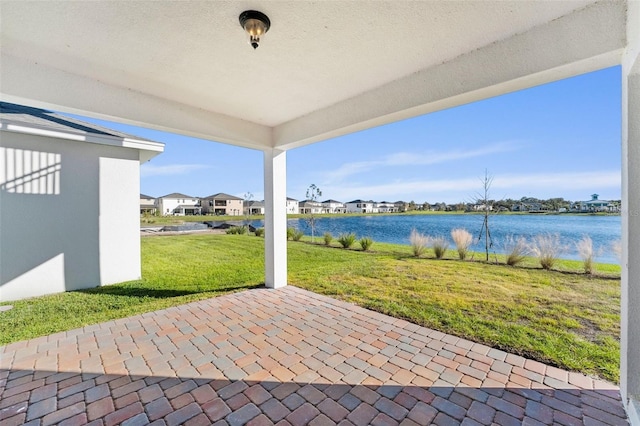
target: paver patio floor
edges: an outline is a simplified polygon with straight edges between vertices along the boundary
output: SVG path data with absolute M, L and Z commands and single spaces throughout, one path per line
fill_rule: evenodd
M 565 371 L 290 286 L 279 290 L 251 290 L 0 347 L 0 422 L 5 426 L 17 424 L 172 425 L 244 424 L 257 425 L 377 425 L 602 424 L 617 425 L 628 424 L 617 386 L 575 373 Z

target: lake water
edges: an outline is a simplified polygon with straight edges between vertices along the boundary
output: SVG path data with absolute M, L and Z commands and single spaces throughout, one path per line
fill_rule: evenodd
M 592 238 L 595 250 L 600 251 L 596 261 L 606 263 L 620 263 L 618 258 L 611 248 L 612 244 L 621 239 L 621 216 L 559 215 L 494 215 L 489 217 L 493 246 L 491 252 L 502 253 L 505 236 L 523 236 L 529 240 L 536 235 L 547 233 L 556 233 L 560 235 L 562 243 L 567 246 L 567 250 L 561 257 L 569 259 L 580 259 L 574 246 L 585 234 Z M 484 217 L 480 215 L 466 214 L 448 214 L 446 215 L 387 215 L 322 217 L 316 219 L 316 235 L 321 237 L 326 232 L 331 232 L 336 238 L 340 233 L 353 232 L 360 238 L 366 236 L 376 241 L 409 245 L 409 234 L 413 228 L 422 233 L 434 236 L 443 235 L 453 244 L 449 233 L 455 228 L 464 228 L 474 235 L 473 251 L 484 251 L 484 239 L 477 243 Z M 308 236 L 312 233 L 305 219 L 288 219 L 288 226 L 300 229 Z M 254 221 L 254 226 L 264 226 L 262 221 Z

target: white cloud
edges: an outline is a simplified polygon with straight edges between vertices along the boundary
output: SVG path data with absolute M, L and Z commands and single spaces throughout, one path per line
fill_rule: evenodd
M 199 170 L 209 168 L 211 167 L 207 165 L 197 164 L 184 164 L 162 165 L 158 166 L 153 164 L 148 164 L 148 163 L 141 166 L 141 177 L 161 176 L 174 175 L 182 175 L 190 173 Z
M 358 174 L 367 172 L 377 168 L 386 167 L 392 167 L 416 165 L 431 165 L 484 156 L 494 154 L 513 151 L 519 149 L 522 145 L 517 142 L 502 142 L 475 149 L 467 150 L 454 150 L 442 152 L 430 151 L 420 153 L 400 152 L 392 154 L 377 160 L 346 163 L 334 170 L 324 173 L 324 183 L 326 184 L 342 182 L 348 177 Z
M 420 200 L 426 199 L 434 201 L 439 200 L 450 202 L 468 201 L 476 196 L 480 191 L 482 183 L 480 177 L 468 177 L 459 179 L 404 181 L 400 180 L 381 185 L 352 185 L 344 184 L 324 186 L 323 190 L 333 198 L 345 201 L 361 198 L 371 198 L 378 201 L 383 200 L 413 199 Z M 585 191 L 585 198 L 595 190 L 610 189 L 619 191 L 621 183 L 621 171 L 594 171 L 586 172 L 539 173 L 501 175 L 494 177 L 491 187 L 491 192 L 494 198 L 502 198 L 503 192 L 509 192 L 518 197 L 545 191 L 551 190 L 560 197 L 564 193 L 579 191 Z

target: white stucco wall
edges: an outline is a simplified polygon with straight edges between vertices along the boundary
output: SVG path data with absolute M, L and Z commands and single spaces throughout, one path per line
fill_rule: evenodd
M 100 237 L 99 243 L 100 251 L 100 285 L 110 284 L 141 278 L 140 249 L 140 238 L 139 205 L 138 201 L 139 193 L 139 186 L 131 183 L 140 183 L 140 166 L 138 160 L 108 157 L 100 157 L 99 161 Z
M 198 204 L 199 200 L 196 198 L 191 198 L 187 197 L 181 198 L 173 198 L 163 197 L 158 199 L 158 203 L 160 214 L 165 215 L 184 215 L 184 211 L 179 213 L 174 210 L 182 205 L 183 206 L 187 206 L 194 207 Z
M 640 181 L 640 31 L 640 1 L 628 3 L 627 20 L 627 45 L 622 60 L 622 215 L 622 262 L 621 297 L 621 342 L 620 389 L 623 400 L 627 405 L 627 411 L 631 425 L 640 426 L 640 262 L 640 196 L 638 192 Z
M 64 291 L 86 288 L 138 278 L 140 274 L 139 225 L 139 150 L 133 149 L 2 131 L 0 137 L 0 299 L 6 301 Z
M 346 212 L 349 213 L 373 213 L 377 212 L 372 203 L 347 203 L 345 204 Z M 357 206 L 360 205 L 360 207 Z
M 286 206 L 287 214 L 299 214 L 299 202 L 297 201 L 291 200 L 287 200 L 286 202 Z

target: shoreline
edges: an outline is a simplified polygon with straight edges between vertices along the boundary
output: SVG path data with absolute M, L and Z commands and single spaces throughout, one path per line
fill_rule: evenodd
M 265 215 L 238 216 L 191 215 L 193 216 L 151 216 L 147 218 L 141 217 L 140 221 L 141 227 L 148 226 L 154 226 L 174 224 L 189 222 L 204 222 L 208 221 L 221 222 L 232 221 L 236 222 L 249 220 L 251 221 L 260 220 L 264 220 Z M 313 216 L 317 218 L 335 218 L 377 216 L 434 216 L 445 215 L 449 216 L 454 215 L 474 215 L 472 216 L 485 215 L 482 211 L 475 212 L 453 211 L 446 212 L 438 211 L 412 211 L 408 212 L 384 213 L 330 213 L 314 214 Z M 621 213 L 594 212 L 490 212 L 490 216 L 525 216 L 529 215 L 534 216 L 592 216 L 596 217 L 621 216 Z M 303 219 L 308 218 L 312 215 L 306 214 L 287 214 L 287 219 Z

